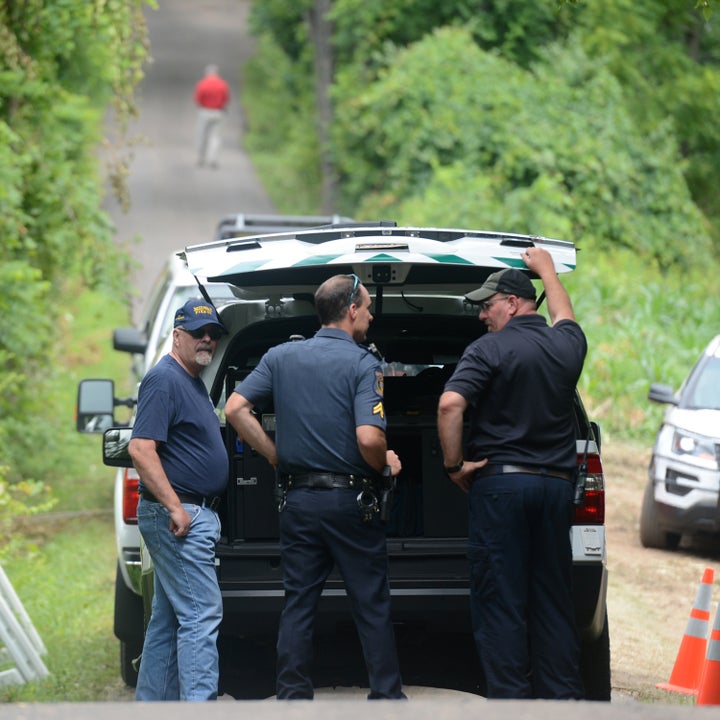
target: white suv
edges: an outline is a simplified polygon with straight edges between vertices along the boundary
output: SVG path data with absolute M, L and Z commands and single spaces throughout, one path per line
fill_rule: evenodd
M 677 393 L 670 386 L 658 383 L 652 384 L 648 396 L 650 400 L 668 405 L 662 424 L 657 434 L 649 467 L 649 479 L 643 499 L 640 522 L 640 540 L 646 548 L 677 549 L 683 535 L 720 534 L 720 514 L 718 509 L 720 483 L 720 334 L 711 340 Z

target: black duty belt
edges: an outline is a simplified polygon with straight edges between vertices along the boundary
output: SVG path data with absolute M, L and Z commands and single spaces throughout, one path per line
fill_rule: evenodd
M 348 475 L 325 472 L 314 472 L 310 473 L 290 474 L 283 475 L 281 479 L 285 482 L 288 490 L 300 488 L 322 488 L 326 489 L 339 488 L 361 488 L 363 484 L 363 478 L 359 476 Z
M 177 496 L 181 503 L 200 505 L 215 510 L 219 507 L 221 498 L 217 496 L 205 496 L 198 494 L 182 493 L 184 492 L 175 491 Z M 158 503 L 161 502 L 147 490 L 142 490 L 142 498 L 147 501 Z
M 525 474 L 542 475 L 560 478 L 564 480 L 570 481 L 574 479 L 574 474 L 569 472 L 550 468 L 546 468 L 507 464 L 488 464 L 477 470 L 476 475 L 478 477 L 506 474 Z

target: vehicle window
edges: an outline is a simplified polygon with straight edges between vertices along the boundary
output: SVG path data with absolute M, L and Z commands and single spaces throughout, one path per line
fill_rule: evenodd
M 720 358 L 715 357 L 711 357 L 703 366 L 697 375 L 693 380 L 688 393 L 689 396 L 688 407 L 699 409 L 720 409 Z
M 171 278 L 165 271 L 158 279 L 151 293 L 149 302 L 144 313 L 141 328 L 147 338 L 150 335 L 153 323 L 155 322 L 163 300 L 169 289 L 171 281 Z

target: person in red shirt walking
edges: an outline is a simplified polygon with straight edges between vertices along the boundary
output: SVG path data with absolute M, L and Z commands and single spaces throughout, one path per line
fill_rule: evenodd
M 217 65 L 208 65 L 205 70 L 205 76 L 195 86 L 194 98 L 198 108 L 198 124 L 197 137 L 198 165 L 202 166 L 206 164 L 213 168 L 217 167 L 221 141 L 220 131 L 225 109 L 230 99 L 229 85 L 219 76 Z

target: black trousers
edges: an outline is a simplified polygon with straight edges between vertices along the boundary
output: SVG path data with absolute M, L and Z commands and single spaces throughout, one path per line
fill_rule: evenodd
M 580 647 L 576 626 L 572 593 L 572 556 L 570 532 L 573 516 L 573 485 L 569 481 L 544 475 L 504 474 L 477 478 L 472 484 L 469 500 L 470 523 L 468 553 L 471 569 L 471 606 L 475 641 L 486 676 L 489 698 L 579 699 L 584 696 L 579 671 Z
M 404 698 L 391 615 L 385 530 L 378 518 L 366 523 L 361 520 L 357 504 L 358 489 L 301 489 L 289 490 L 286 506 L 280 516 L 280 538 L 284 574 L 285 604 L 280 621 L 277 649 L 277 699 L 309 699 L 313 697 L 311 671 L 314 626 L 317 607 L 326 579 L 336 563 L 345 584 L 362 647 L 369 678 L 370 698 Z

